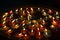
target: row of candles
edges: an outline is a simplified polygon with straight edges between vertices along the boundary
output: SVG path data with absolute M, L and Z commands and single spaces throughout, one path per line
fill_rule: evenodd
M 9 36 L 12 36 L 11 34 L 15 31 L 12 31 L 14 30 L 20 28 L 20 27 L 24 29 L 21 29 L 20 32 L 15 34 L 15 35 L 12 35 L 18 38 L 21 38 L 26 40 L 29 39 L 29 37 L 31 37 L 31 36 L 35 36 L 37 39 L 42 39 L 44 35 L 47 38 L 51 36 L 51 31 L 48 29 L 46 28 L 46 26 L 45 26 L 47 24 L 48 25 L 48 22 L 47 22 L 42 18 L 36 20 L 34 19 L 34 20 L 31 20 L 31 18 L 33 14 L 36 10 L 34 10 L 33 8 L 30 8 L 30 11 L 29 11 L 29 8 L 26 8 L 26 10 L 23 10 L 23 8 L 20 8 L 20 11 L 17 9 L 15 11 L 17 11 L 15 12 L 16 13 L 16 16 L 18 14 L 18 15 L 21 15 L 19 16 L 20 19 L 17 18 L 17 19 L 15 19 L 13 18 L 14 12 L 12 10 L 9 12 L 4 13 L 4 15 L 2 16 L 3 19 L 2 19 L 2 30 L 4 30 L 6 34 L 8 34 Z M 56 19 L 60 18 L 59 16 L 59 12 L 55 12 L 56 18 L 55 17 L 53 17 L 53 15 L 50 14 L 54 14 L 51 9 L 49 9 L 48 13 L 46 13 L 44 9 L 42 11 L 42 15 L 45 16 L 46 18 L 50 18 L 52 20 L 50 21 L 52 25 L 49 26 L 51 29 L 56 29 L 58 25 L 58 28 L 60 27 L 60 21 Z M 40 8 L 37 8 L 38 11 L 41 11 L 41 9 Z M 28 25 L 28 28 L 26 28 L 23 26 Z M 7 21 L 9 24 L 8 24 L 10 27 L 7 26 Z M 26 20 L 24 19 L 27 16 L 27 19 Z M 18 21 L 18 20 L 22 20 L 21 22 Z M 26 11 L 27 13 L 24 12 Z M 19 14 L 19 12 L 21 13 Z M 16 21 L 18 21 L 18 23 Z M 48 17 L 47 16 L 48 15 Z M 19 23 L 21 23 L 19 24 Z M 33 23 L 33 25 L 32 24 Z M 29 24 L 31 24 L 29 25 Z M 38 14 L 39 15 L 39 14 Z M 11 28 L 10 28 L 11 27 Z M 43 32 L 43 33 L 42 33 Z

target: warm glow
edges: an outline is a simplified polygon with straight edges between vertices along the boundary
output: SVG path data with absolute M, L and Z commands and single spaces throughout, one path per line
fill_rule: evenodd
M 51 14 L 50 16 L 49 14 L 49 18 L 52 18 Z
M 16 9 L 16 13 L 18 10 L 19 9 Z
M 56 12 L 56 16 L 57 15 L 60 13 Z
M 33 8 L 31 8 L 31 11 L 33 11 Z
M 2 27 L 4 28 L 8 27 L 6 26 Z
M 13 13 L 12 9 L 10 12 L 11 13 Z
M 42 33 L 39 32 L 38 34 L 40 35 Z
M 5 13 L 6 17 L 8 14 L 9 13 Z
M 43 12 L 43 15 L 46 16 L 47 15 L 46 12 Z
M 40 25 L 40 27 L 43 27 L 43 25 Z
M 17 29 L 19 26 L 17 23 L 14 28 Z
M 19 9 L 22 10 L 22 8 Z
M 49 30 L 45 29 L 46 32 Z
M 55 28 L 55 26 L 53 25 L 49 26 L 52 28 Z
M 57 24 L 57 22 L 53 20 L 52 24 L 55 25 Z
M 40 8 L 37 9 L 40 10 Z

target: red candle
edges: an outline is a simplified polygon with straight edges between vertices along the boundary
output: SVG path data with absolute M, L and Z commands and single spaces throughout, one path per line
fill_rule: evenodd
M 52 10 L 49 9 L 48 12 L 50 14 L 54 13 L 52 11 Z
M 8 14 L 13 14 L 13 13 L 12 9 Z

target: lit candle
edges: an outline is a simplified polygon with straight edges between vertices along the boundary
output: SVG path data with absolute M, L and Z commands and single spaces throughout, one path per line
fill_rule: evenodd
M 42 32 L 37 32 L 35 36 L 36 36 L 37 39 L 41 39 L 43 37 L 41 33 Z
M 56 27 L 53 25 L 49 26 L 53 29 Z
M 46 16 L 47 15 L 46 12 L 43 12 L 43 15 Z
M 26 34 L 24 34 L 23 39 L 25 40 L 29 39 L 29 36 Z
M 45 28 L 43 25 L 40 25 L 40 30 L 42 33 Z
M 43 8 L 42 12 L 46 11 L 44 10 Z
M 56 16 L 57 19 L 60 18 L 59 16 Z
M 56 12 L 56 16 L 57 15 L 60 13 Z
M 37 9 L 40 10 L 40 8 Z
M 26 16 L 25 10 L 23 10 L 22 13 L 23 16 Z
M 12 29 L 10 29 L 6 32 L 9 34 L 12 33 Z
M 37 21 L 36 20 L 32 20 L 32 23 L 37 23 Z
M 9 29 L 9 27 L 5 26 L 1 29 L 3 30 L 4 30 L 4 31 Z
M 30 33 L 31 36 L 34 36 L 35 34 L 34 30 L 32 29 Z
M 21 31 L 24 35 L 27 31 L 24 27 Z
M 31 14 L 33 14 L 34 10 L 33 12 L 33 8 L 31 8 Z
M 30 13 L 28 10 L 27 13 Z
M 52 18 L 51 14 L 50 16 L 49 14 L 49 18 Z
M 19 9 L 14 10 L 17 12 L 18 10 Z
M 29 14 L 28 13 L 27 19 L 30 20 L 32 16 Z
M 33 25 L 29 27 L 31 28 L 29 29 L 35 29 L 35 25 Z
M 3 18 L 7 16 L 5 15 L 3 15 Z
M 14 29 L 20 28 L 19 27 L 19 25 L 17 23 L 14 27 Z
M 56 26 L 57 25 L 57 21 L 53 20 L 52 23 L 52 24 Z
M 12 9 L 9 13 L 10 14 L 14 13 L 13 12 Z
M 22 11 L 22 8 L 19 9 Z
M 9 13 L 5 13 L 6 17 L 8 14 Z
M 24 37 L 23 36 L 23 34 L 21 33 L 17 33 L 15 36 L 15 37 L 20 38 Z
M 51 9 L 49 9 L 48 12 L 50 14 L 52 14 L 53 13 Z
M 6 17 L 2 19 L 4 20 L 2 21 L 6 21 Z

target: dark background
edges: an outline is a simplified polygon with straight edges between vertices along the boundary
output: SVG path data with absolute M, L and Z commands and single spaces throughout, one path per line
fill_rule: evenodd
M 60 1 L 58 0 L 35 0 L 37 1 L 33 0 L 23 0 L 25 1 L 21 0 L 1 0 L 0 2 L 1 6 L 0 4 L 0 9 L 5 10 L 3 9 L 9 8 L 7 9 L 17 7 L 21 6 L 19 7 L 24 6 L 22 7 L 29 6 L 48 6 L 53 8 L 57 8 L 59 11 L 60 7 Z
M 60 11 L 60 1 L 58 0 L 35 0 L 37 1 L 31 0 L 24 0 L 26 1 L 17 0 L 11 1 L 13 0 L 0 0 L 0 15 L 1 13 L 2 12 L 9 9 L 13 8 L 17 7 L 15 8 L 20 7 L 40 7 L 40 6 L 52 8 L 56 10 Z M 59 33 L 60 35 L 60 33 L 56 32 L 55 31 L 54 37 L 53 35 L 52 39 L 49 40 L 56 40 L 60 38 L 59 35 L 60 37 Z M 6 38 L 8 37 L 2 36 L 0 34 L 0 40 L 10 40 L 12 39 Z

